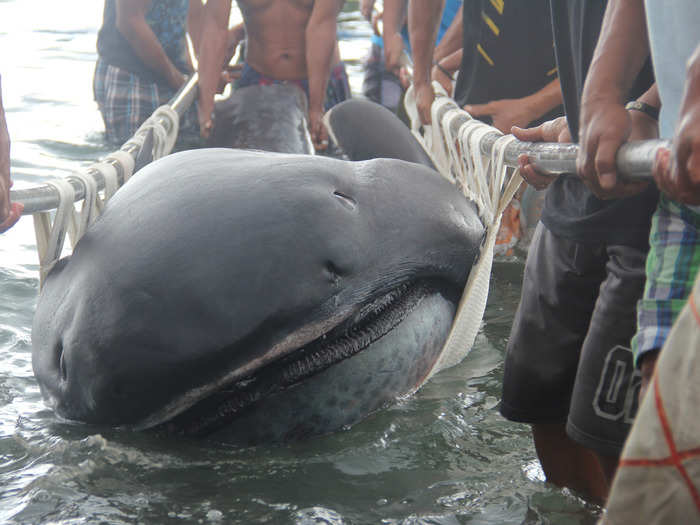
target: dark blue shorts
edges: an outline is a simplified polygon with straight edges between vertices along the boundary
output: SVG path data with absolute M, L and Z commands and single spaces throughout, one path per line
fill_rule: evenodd
M 640 377 L 635 365 L 629 342 L 636 329 L 636 303 L 641 298 L 645 279 L 646 250 L 629 246 L 576 242 L 556 236 L 540 223 L 537 227 L 528 253 L 519 307 L 516 313 L 506 353 L 501 412 L 508 420 L 530 423 L 566 423 L 567 432 L 572 439 L 604 455 L 615 456 L 619 454 L 636 412 Z

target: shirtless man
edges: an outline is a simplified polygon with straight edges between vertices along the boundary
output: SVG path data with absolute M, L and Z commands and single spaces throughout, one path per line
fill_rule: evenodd
M 327 133 L 322 123 L 327 87 L 334 62 L 338 63 L 336 28 L 336 19 L 344 0 L 237 0 L 244 18 L 247 37 L 246 63 L 239 86 L 254 83 L 266 83 L 265 80 L 294 82 L 304 88 L 309 97 L 309 129 L 316 149 L 325 149 L 327 142 Z M 215 93 L 227 46 L 227 28 L 231 4 L 231 0 L 209 0 L 205 7 L 205 30 L 200 45 L 199 72 L 200 78 L 199 118 L 202 135 L 208 136 L 212 128 L 213 97 Z

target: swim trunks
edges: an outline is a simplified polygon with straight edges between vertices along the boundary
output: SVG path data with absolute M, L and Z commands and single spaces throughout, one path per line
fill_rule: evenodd
M 351 93 L 348 78 L 344 64 L 340 62 L 332 68 L 326 90 L 326 96 L 324 102 L 324 110 L 326 111 L 337 104 L 351 98 Z M 249 64 L 245 63 L 242 70 L 241 75 L 236 84 L 236 88 L 240 88 L 252 85 L 266 85 L 290 83 L 298 86 L 308 96 L 308 79 L 294 80 L 278 80 L 260 73 L 251 67 Z
M 632 346 L 637 362 L 644 353 L 662 347 L 673 323 L 686 303 L 700 266 L 700 215 L 688 207 L 673 201 L 661 194 L 658 207 L 652 218 L 652 227 L 650 235 L 650 250 L 647 260 L 647 279 L 643 298 L 637 306 L 639 330 L 632 340 Z
M 145 80 L 138 75 L 98 59 L 93 80 L 94 97 L 104 120 L 107 140 L 120 145 L 130 138 L 144 121 L 160 106 L 168 102 L 176 92 L 169 87 L 158 83 Z M 198 119 L 194 103 L 180 120 L 180 131 L 178 141 L 191 140 L 193 136 L 198 135 Z
M 629 342 L 636 326 L 635 305 L 642 294 L 645 276 L 644 272 L 645 250 L 633 246 L 580 243 L 556 236 L 540 223 L 535 231 L 526 264 L 520 304 L 516 313 L 506 353 L 501 414 L 508 419 L 528 423 L 566 423 L 567 432 L 572 439 L 604 455 L 613 456 L 619 454 L 634 416 L 640 377 L 634 367 Z

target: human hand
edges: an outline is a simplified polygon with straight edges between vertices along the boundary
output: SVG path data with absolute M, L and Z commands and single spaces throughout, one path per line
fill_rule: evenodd
M 232 82 L 236 80 L 240 79 L 244 65 L 242 62 L 226 67 L 226 71 L 228 82 Z
M 654 177 L 659 188 L 672 198 L 681 202 L 692 205 L 700 204 L 700 119 L 700 62 L 700 46 L 698 46 L 688 61 L 684 91 L 680 112 L 681 116 L 674 134 L 671 151 L 663 150 L 657 153 L 654 169 Z
M 447 74 L 443 69 L 438 67 L 437 64 L 433 66 L 431 73 L 431 79 L 440 83 L 445 90 L 448 96 L 452 96 L 453 83 L 452 82 L 452 77 Z
M 10 181 L 7 191 L 1 189 L 3 196 L 0 200 L 4 206 L 6 212 L 0 211 L 0 218 L 5 217 L 5 219 L 0 222 L 0 234 L 5 232 L 18 222 L 24 208 L 23 204 L 16 202 L 10 203 L 9 193 L 9 189 L 12 185 L 12 181 Z M 0 183 L 0 187 L 4 184 Z
M 627 181 L 617 174 L 616 155 L 621 145 L 630 138 L 632 131 L 632 120 L 628 112 L 623 105 L 617 102 L 593 100 L 588 104 L 582 105 L 580 135 L 580 148 L 577 160 L 577 172 L 587 186 L 600 199 L 620 198 L 636 194 L 644 189 L 649 183 Z
M 481 104 L 464 105 L 464 109 L 474 117 L 490 116 L 492 120 L 492 126 L 498 129 L 503 133 L 509 133 L 513 126 L 523 128 L 533 121 L 536 117 L 531 107 L 521 99 L 503 99 Z
M 536 127 L 524 129 L 514 126 L 511 130 L 512 134 L 519 140 L 529 142 L 553 142 L 568 143 L 572 140 L 568 125 L 568 120 L 564 117 L 559 117 L 553 120 L 545 122 Z M 520 174 L 525 180 L 529 184 L 539 191 L 545 189 L 557 177 L 551 175 L 540 173 L 533 165 L 530 158 L 525 154 L 521 154 L 517 159 L 519 164 Z
M 382 20 L 383 16 L 383 13 L 375 11 L 371 13 L 371 24 L 373 31 L 376 36 L 381 37 L 383 32 L 380 30 L 379 24 Z
M 414 91 L 416 104 L 421 123 L 427 125 L 431 124 L 431 107 L 434 100 L 435 96 L 432 86 L 429 82 L 424 84 L 414 84 Z
M 398 72 L 401 65 L 401 58 L 404 48 L 404 44 L 402 36 L 398 33 L 396 33 L 389 35 L 385 35 L 384 40 L 384 46 L 385 68 L 388 71 L 398 76 Z
M 220 73 L 217 85 L 216 92 L 218 94 L 223 94 L 224 91 L 227 85 L 240 76 L 240 71 L 235 70 L 234 66 L 229 66 L 231 67 L 227 67 Z
M 316 151 L 322 151 L 328 149 L 328 132 L 323 121 L 323 111 L 320 109 L 309 109 L 309 121 L 308 126 L 312 141 L 313 144 Z
M 673 139 L 672 149 L 660 149 L 657 153 L 653 170 L 655 180 L 660 190 L 667 194 L 672 199 L 690 205 L 700 205 L 700 119 L 700 106 L 683 114 Z
M 10 140 L 0 99 L 0 233 L 5 232 L 19 220 L 23 207 L 20 203 L 10 203 L 10 190 L 12 183 L 10 176 Z
M 204 99 L 200 96 L 197 107 L 200 132 L 201 137 L 205 139 L 209 138 L 213 128 L 214 112 L 213 113 L 214 103 L 213 99 L 205 98 Z
M 404 91 L 408 89 L 412 82 L 412 74 L 408 67 L 404 66 L 399 69 L 399 76 L 398 74 L 400 84 Z

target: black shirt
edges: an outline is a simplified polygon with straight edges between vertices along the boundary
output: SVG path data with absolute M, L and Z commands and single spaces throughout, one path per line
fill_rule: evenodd
M 485 103 L 493 100 L 520 98 L 535 93 L 556 78 L 557 72 L 551 30 L 550 12 L 547 0 L 465 0 L 463 7 L 463 55 L 455 91 L 455 99 L 460 105 Z M 553 118 L 562 114 L 562 108 L 558 106 L 533 124 Z
M 650 225 L 650 219 L 658 200 L 658 189 L 652 184 L 640 194 L 623 199 L 599 200 L 576 175 L 562 175 L 553 182 L 547 191 L 541 220 L 548 229 L 557 235 L 580 242 L 599 242 L 647 247 Z M 606 4 L 606 0 L 550 0 L 556 57 L 566 113 L 573 140 L 578 142 L 580 99 L 586 74 L 598 39 Z M 635 99 L 653 84 L 653 74 L 649 60 L 629 93 L 629 99 Z

